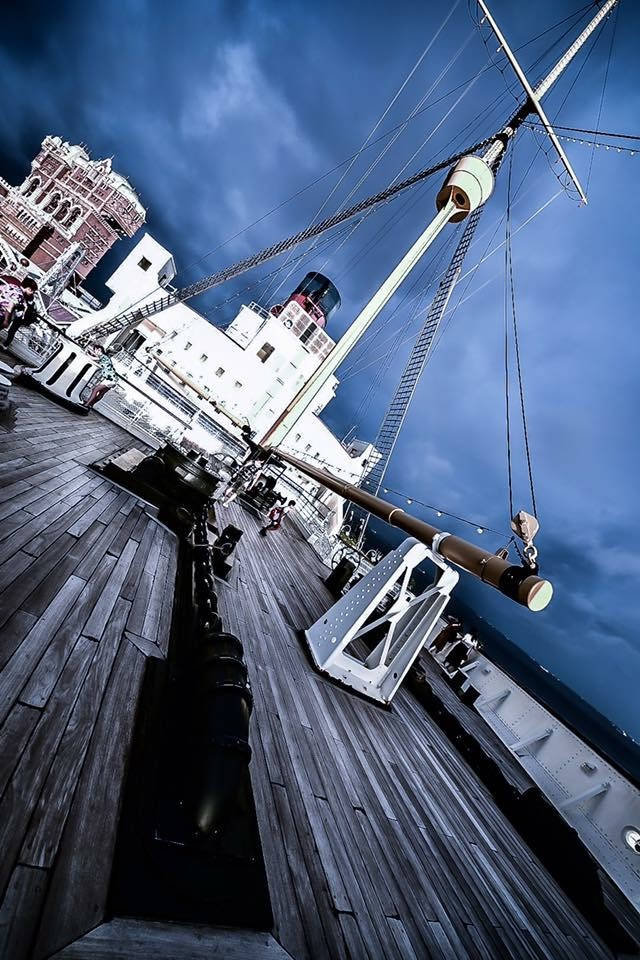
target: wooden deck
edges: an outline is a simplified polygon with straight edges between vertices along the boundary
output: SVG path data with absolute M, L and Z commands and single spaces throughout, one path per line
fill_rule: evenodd
M 89 462 L 131 446 L 131 437 L 96 414 L 84 419 L 57 407 L 39 395 L 14 387 L 18 408 L 14 423 L 0 420 L 0 958 L 45 957 L 94 927 L 104 917 L 124 772 L 146 657 L 166 656 L 177 551 L 175 537 L 158 524 L 151 509 L 87 469 Z
M 275 921 L 274 936 L 294 960 L 332 958 L 545 958 L 573 960 L 612 956 L 504 818 L 474 773 L 410 693 L 402 691 L 387 712 L 323 680 L 311 669 L 296 631 L 314 621 L 331 603 L 317 558 L 290 526 L 265 539 L 257 536 L 258 522 L 235 504 L 219 516 L 245 529 L 231 583 L 218 588 L 224 625 L 243 640 L 254 694 L 251 773 Z M 0 958 L 40 960 L 62 950 L 62 957 L 129 957 L 280 956 L 283 951 L 266 935 L 235 934 L 226 941 L 220 932 L 106 919 L 107 894 L 124 776 L 146 658 L 166 656 L 176 560 L 176 542 L 143 504 L 87 469 L 87 464 L 133 444 L 130 437 L 97 415 L 82 420 L 28 391 L 13 388 L 20 405 L 15 423 L 0 425 Z
M 257 535 L 258 521 L 234 504 L 221 517 L 246 531 L 237 549 L 237 574 L 232 585 L 220 587 L 220 605 L 224 623 L 243 640 L 255 699 L 252 727 L 253 760 L 251 770 L 278 941 L 296 958 L 460 958 L 595 958 L 612 956 L 507 821 L 473 771 L 409 692 L 401 691 L 390 713 L 329 683 L 311 669 L 297 633 L 326 610 L 332 601 L 321 580 L 322 568 L 314 554 L 290 526 L 264 539 Z

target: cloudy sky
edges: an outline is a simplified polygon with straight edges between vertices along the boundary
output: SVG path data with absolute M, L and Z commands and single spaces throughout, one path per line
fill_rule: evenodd
M 4 11 L 0 58 L 3 108 L 0 112 L 0 174 L 19 183 L 47 132 L 87 144 L 94 157 L 111 156 L 147 205 L 149 231 L 175 253 L 182 283 L 219 268 L 309 223 L 322 207 L 327 211 L 492 134 L 513 110 L 518 92 L 487 34 L 475 24 L 473 3 L 344 0 L 313 4 L 299 0 L 182 0 L 142 0 L 42 3 L 27 0 Z M 539 542 L 542 572 L 555 582 L 556 596 L 547 612 L 534 616 L 462 576 L 460 594 L 510 638 L 640 740 L 636 687 L 640 669 L 640 518 L 637 506 L 640 335 L 637 331 L 637 215 L 640 156 L 564 143 L 591 201 L 584 209 L 565 191 L 537 133 L 524 129 L 516 140 L 512 171 L 513 259 L 527 408 L 541 532 Z M 508 530 L 504 396 L 504 220 L 508 160 L 480 223 L 465 269 L 499 248 L 460 284 L 444 333 L 423 378 L 387 478 L 387 487 L 501 531 Z M 428 184 L 307 252 L 302 262 L 273 264 L 209 295 L 197 305 L 216 323 L 226 324 L 241 298 L 276 299 L 308 269 L 323 269 L 336 281 L 344 302 L 329 331 L 338 337 L 433 213 L 439 176 Z M 359 436 L 373 440 L 437 277 L 457 235 L 451 229 L 388 307 L 367 339 L 342 367 L 343 386 L 324 418 L 339 433 L 356 424 Z M 548 113 L 569 128 L 603 129 L 639 135 L 638 7 L 628 1 L 546 99 Z M 572 38 L 591 12 L 577 0 L 540 0 L 526 5 L 494 0 L 493 12 L 535 81 L 557 58 L 563 33 Z M 514 414 L 514 480 L 516 508 L 531 507 L 519 423 Z M 103 281 L 130 247 L 120 242 L 88 284 L 100 296 Z M 473 537 L 473 528 L 448 520 L 447 529 Z M 494 550 L 501 537 L 486 532 L 479 540 Z M 427 52 L 387 113 L 388 106 L 427 47 Z M 368 148 L 346 164 L 375 128 Z M 616 36 L 603 98 L 613 28 Z

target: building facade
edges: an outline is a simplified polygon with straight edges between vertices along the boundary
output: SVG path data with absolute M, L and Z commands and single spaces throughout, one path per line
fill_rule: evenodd
M 83 280 L 119 237 L 132 237 L 145 221 L 146 212 L 131 185 L 113 169 L 111 159 L 93 161 L 83 146 L 69 144 L 58 137 L 48 136 L 43 141 L 39 153 L 32 162 L 30 171 L 20 186 L 12 186 L 0 178 L 0 236 L 17 252 L 42 272 L 48 272 L 73 245 L 82 245 L 82 256 L 75 268 L 76 281 Z

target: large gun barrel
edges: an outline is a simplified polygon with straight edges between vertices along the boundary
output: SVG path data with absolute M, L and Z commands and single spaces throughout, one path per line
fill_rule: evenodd
M 430 524 L 407 513 L 403 509 L 365 491 L 280 450 L 271 450 L 271 454 L 355 504 L 391 525 L 404 531 L 437 551 L 443 558 L 497 589 L 508 597 L 535 612 L 545 609 L 552 598 L 553 588 L 549 581 L 541 578 L 526 567 L 515 565 L 459 537 L 449 534 L 440 539 L 442 531 Z

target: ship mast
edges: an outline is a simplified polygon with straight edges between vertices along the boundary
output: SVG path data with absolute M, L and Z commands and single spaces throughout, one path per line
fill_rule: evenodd
M 387 409 L 374 444 L 377 457 L 371 470 L 361 483 L 372 495 L 378 495 L 387 469 L 419 380 L 429 357 L 434 340 L 460 274 L 464 260 L 476 230 L 483 208 L 479 206 L 471 215 L 430 306 L 421 330 L 414 344 L 391 401 Z M 370 516 L 369 512 L 363 511 L 362 521 L 357 537 L 358 547 L 362 546 Z
M 315 399 L 320 391 L 368 329 L 388 301 L 446 226 L 464 219 L 483 205 L 493 191 L 494 180 L 493 171 L 518 128 L 531 113 L 537 114 L 582 200 L 586 202 L 584 191 L 550 124 L 540 102 L 594 31 L 619 0 L 607 0 L 598 12 L 535 89 L 529 83 L 514 54 L 490 13 L 484 0 L 477 0 L 528 97 L 502 130 L 494 137 L 482 157 L 468 155 L 457 162 L 437 196 L 438 213 L 365 306 L 330 353 L 261 440 L 262 444 L 276 447 L 283 441 Z

